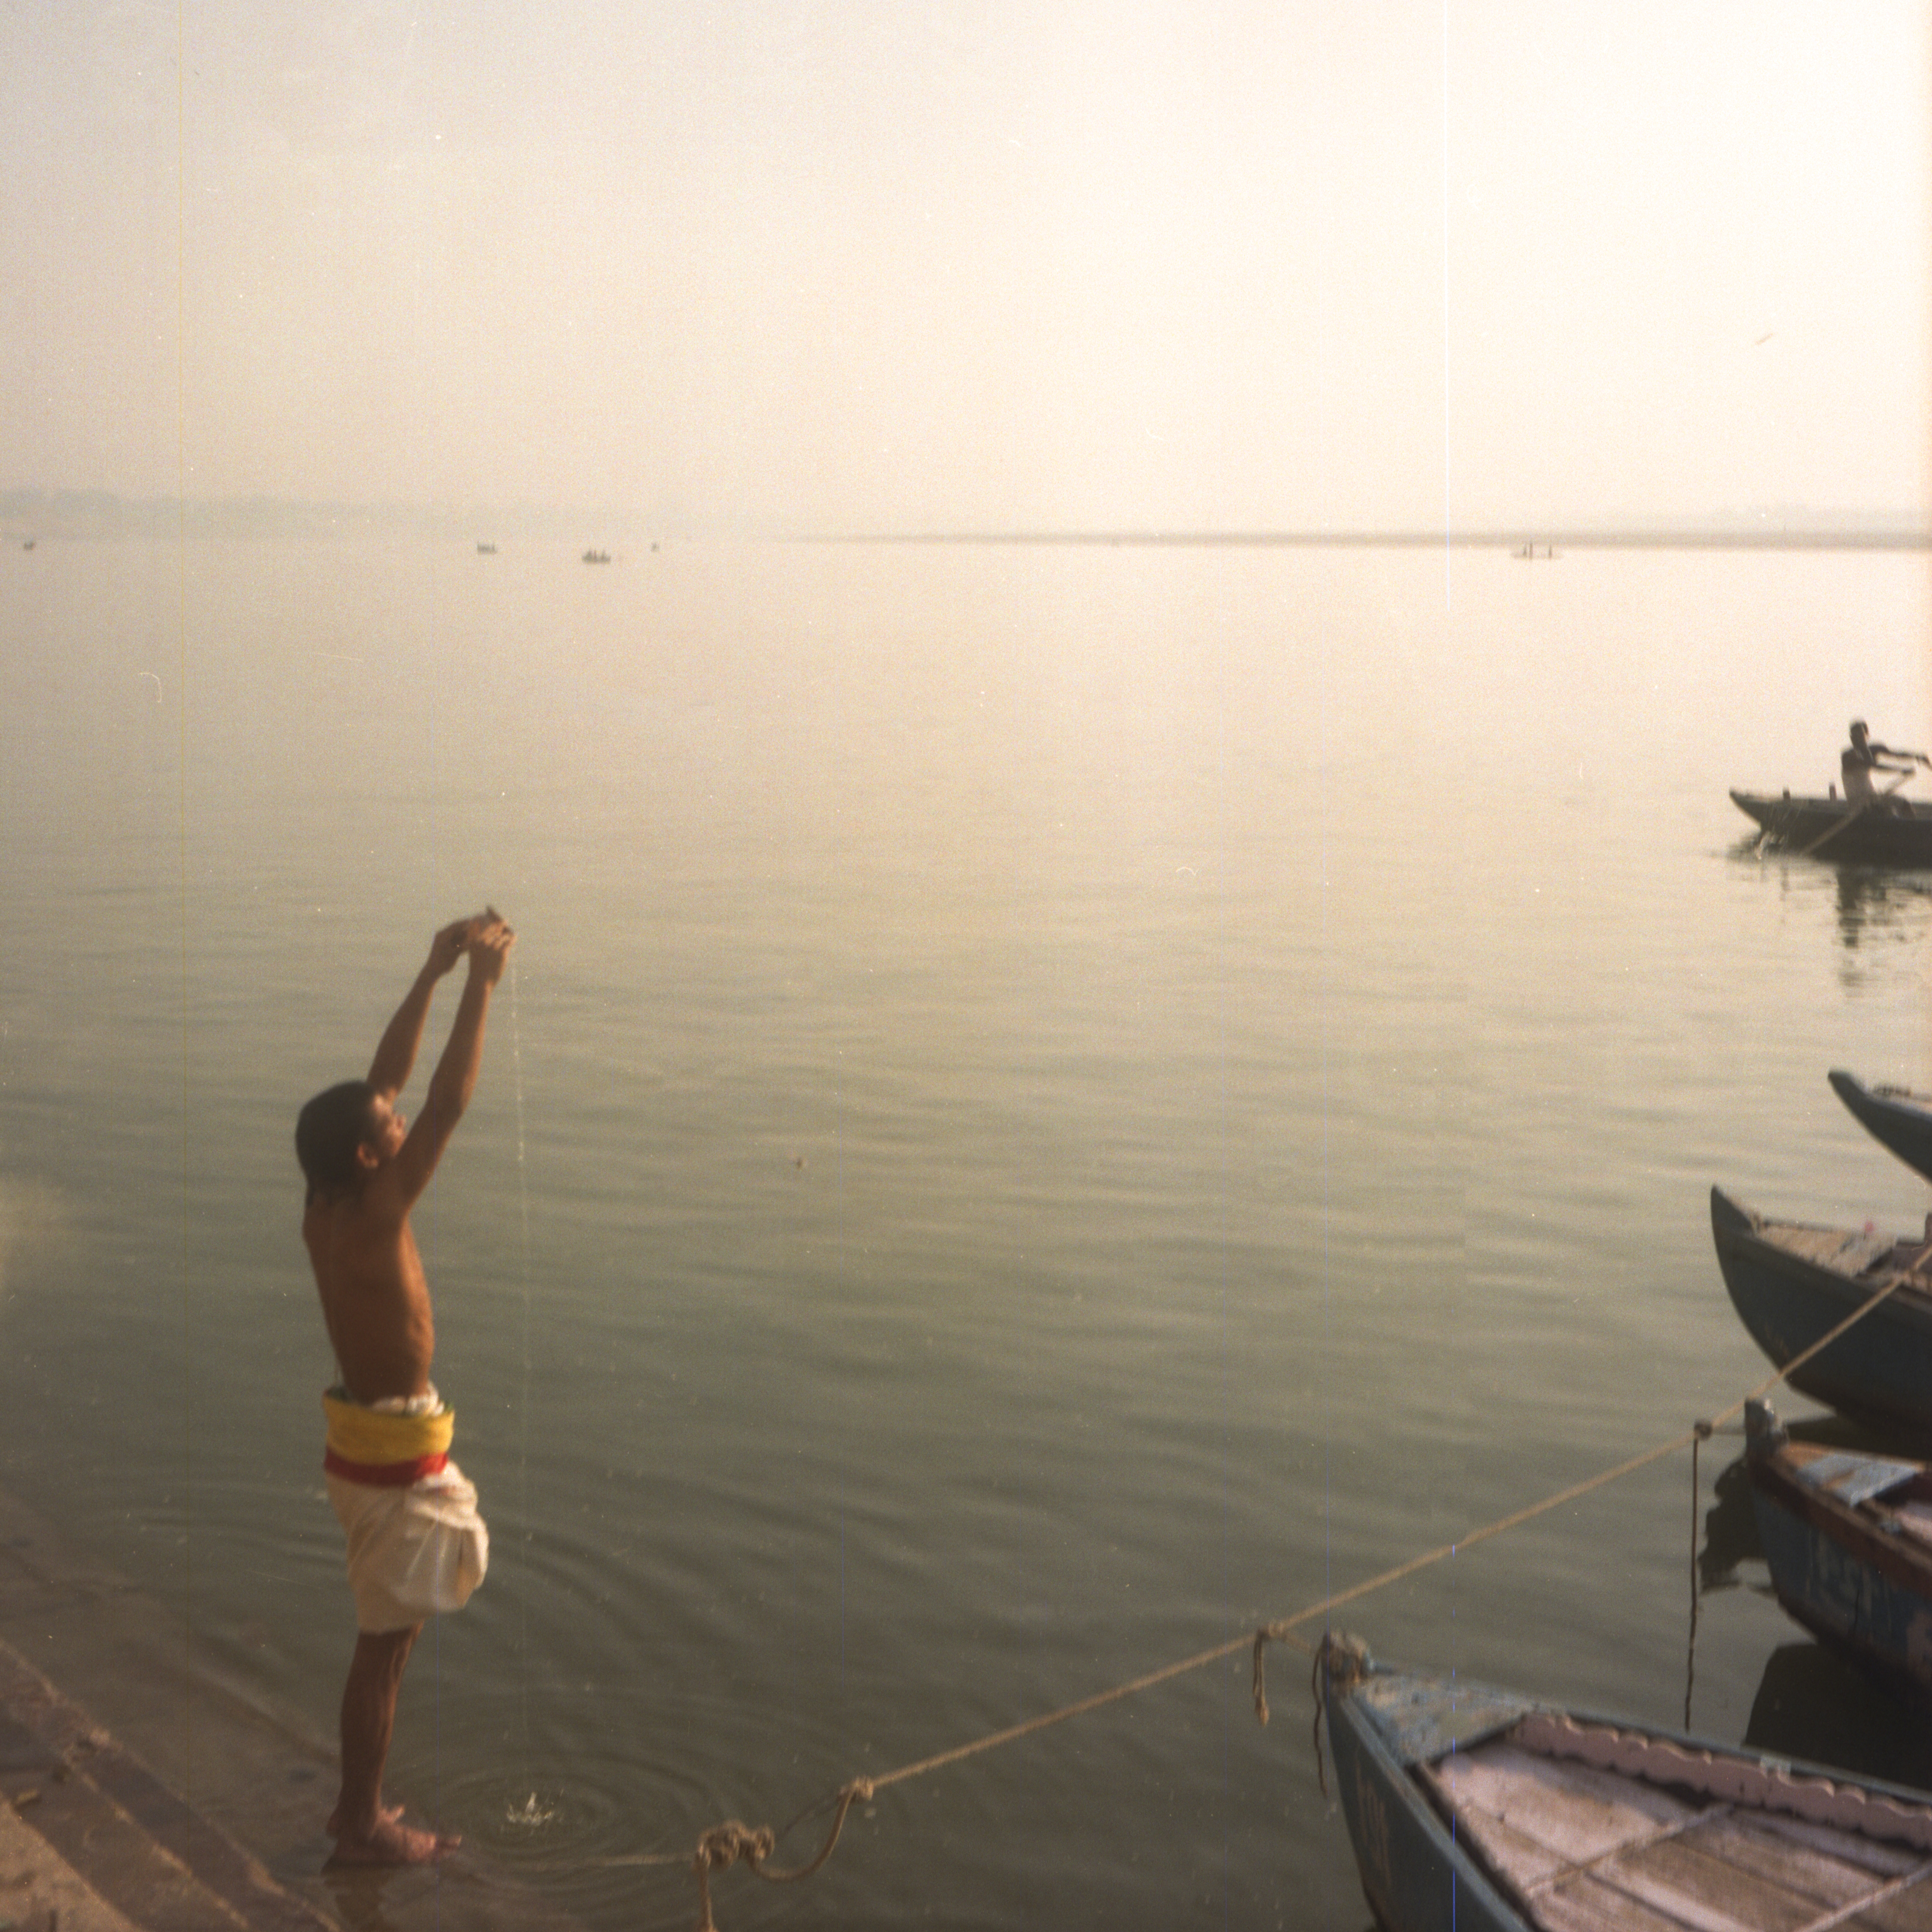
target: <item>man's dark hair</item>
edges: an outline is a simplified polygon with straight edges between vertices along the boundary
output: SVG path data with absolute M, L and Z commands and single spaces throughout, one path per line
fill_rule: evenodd
M 295 1136 L 296 1156 L 308 1184 L 308 1198 L 350 1191 L 359 1178 L 356 1158 L 356 1149 L 370 1139 L 374 1090 L 365 1079 L 357 1079 L 339 1084 L 315 1096 L 300 1110 Z

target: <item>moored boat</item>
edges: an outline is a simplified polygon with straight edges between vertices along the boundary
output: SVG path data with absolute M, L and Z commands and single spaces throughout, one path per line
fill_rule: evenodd
M 1661 1932 L 1671 1927 L 1760 1932 L 1829 1926 L 1932 1928 L 1932 1807 L 1920 1793 L 1643 1725 L 1571 1712 L 1516 1693 L 1376 1664 L 1353 1640 L 1330 1637 L 1320 1658 L 1321 1691 L 1345 1814 L 1366 1896 L 1382 1932 Z
M 1711 1200 L 1713 1238 L 1726 1286 L 1744 1325 L 1775 1366 L 1783 1367 L 1882 1290 L 1892 1288 L 1887 1300 L 1789 1376 L 1792 1387 L 1903 1444 L 1932 1447 L 1932 1242 L 1773 1220 L 1759 1214 L 1713 1187 Z
M 1932 1100 L 1899 1087 L 1887 1085 L 1867 1086 L 1847 1072 L 1833 1070 L 1827 1077 L 1845 1106 L 1876 1140 L 1922 1175 L 1932 1180 Z
M 1825 1642 L 1932 1696 L 1932 1474 L 1921 1461 L 1792 1440 L 1767 1406 L 1754 1401 L 1748 1406 L 1746 1460 L 1761 1544 L 1778 1600 L 1791 1616 Z
M 1765 842 L 1801 856 L 1814 856 L 1828 862 L 1932 868 L 1932 806 L 1889 794 L 1856 802 L 1835 797 L 1773 796 L 1732 790 L 1730 796 L 1739 808 L 1762 827 Z

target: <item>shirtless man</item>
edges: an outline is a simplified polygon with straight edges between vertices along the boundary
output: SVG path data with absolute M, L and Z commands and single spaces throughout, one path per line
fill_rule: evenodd
M 1841 780 L 1846 799 L 1856 805 L 1881 804 L 1888 810 L 1899 813 L 1907 810 L 1904 801 L 1890 799 L 1895 786 L 1880 793 L 1874 783 L 1876 775 L 1910 775 L 1927 760 L 1922 753 L 1900 750 L 1870 741 L 1867 725 L 1862 721 L 1852 721 L 1850 728 L 1850 745 L 1841 752 Z
M 302 1226 L 341 1381 L 323 1397 L 328 1432 L 325 1467 L 330 1498 L 347 1534 L 349 1579 L 357 1602 L 358 1635 L 340 1709 L 342 1789 L 328 1825 L 340 1862 L 388 1864 L 424 1862 L 442 1856 L 459 1841 L 403 1824 L 400 1806 L 385 1806 L 380 1791 L 404 1667 L 427 1616 L 461 1606 L 487 1567 L 488 1533 L 476 1508 L 476 1491 L 447 1456 L 454 1418 L 428 1378 L 434 1345 L 431 1300 L 408 1214 L 427 1186 L 476 1084 L 488 1003 L 514 940 L 512 928 L 491 909 L 437 932 L 427 962 L 383 1034 L 366 1078 L 332 1088 L 307 1103 L 298 1120 L 296 1149 L 309 1186 Z M 452 1029 L 412 1129 L 394 1106 L 417 1056 L 436 985 L 466 956 L 468 974 Z

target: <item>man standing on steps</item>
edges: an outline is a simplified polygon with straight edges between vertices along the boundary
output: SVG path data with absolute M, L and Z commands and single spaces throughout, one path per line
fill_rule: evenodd
M 434 1341 L 430 1295 L 408 1215 L 429 1183 L 477 1082 L 488 1004 L 514 940 L 512 930 L 492 908 L 438 932 L 425 964 L 383 1034 L 366 1078 L 328 1088 L 302 1108 L 295 1141 L 308 1190 L 302 1227 L 340 1378 L 324 1396 L 328 1493 L 347 1534 L 347 1563 L 359 1630 L 341 1707 L 341 1791 L 328 1825 L 340 1862 L 381 1864 L 423 1863 L 446 1855 L 459 1840 L 403 1824 L 400 1807 L 383 1804 L 382 1783 L 404 1667 L 427 1616 L 460 1608 L 484 1576 L 488 1541 L 473 1488 L 448 1456 L 454 1414 L 429 1380 Z M 412 1129 L 394 1106 L 413 1066 L 436 984 L 466 956 L 468 974 L 452 1030 Z

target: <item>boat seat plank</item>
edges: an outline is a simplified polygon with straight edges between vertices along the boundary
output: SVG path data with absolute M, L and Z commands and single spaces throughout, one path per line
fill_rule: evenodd
M 1700 1822 L 1684 1835 L 1684 1842 L 1736 1869 L 1771 1878 L 1796 1894 L 1814 1902 L 1816 1910 L 1840 1906 L 1870 1896 L 1878 1888 L 1924 1861 L 1915 1853 L 1875 1866 L 1864 1857 L 1851 1855 L 1859 1843 L 1856 1835 L 1814 1827 L 1837 1842 L 1828 1845 L 1802 1840 L 1767 1826 L 1762 1814 L 1731 1814 Z
M 1498 1738 L 1416 1772 L 1454 1816 L 1469 1848 L 1522 1894 L 1534 1898 L 1536 1918 L 1554 1932 L 1797 1932 L 1820 1923 L 1868 1925 L 1875 1932 L 1932 1932 L 1932 1889 L 1918 1888 L 1864 1908 L 1859 1901 L 1924 1863 L 1924 1853 L 1792 1817 L 1690 1804 L 1670 1792 L 1574 1761 L 1554 1760 Z
M 1921 1473 L 1921 1463 L 1851 1451 L 1827 1451 L 1802 1459 L 1792 1456 L 1792 1472 L 1802 1484 L 1832 1494 L 1850 1507 L 1880 1497 L 1910 1482 Z
M 1916 1870 L 1926 1861 L 1924 1850 L 1781 1814 L 1759 1811 L 1743 1815 L 1752 1830 L 1815 1850 L 1820 1855 L 1858 1868 L 1889 1880 Z
M 1814 1264 L 1856 1276 L 1882 1256 L 1888 1256 L 1896 1244 L 1894 1237 L 1792 1223 L 1766 1222 L 1759 1232 L 1768 1243 Z
M 1932 1874 L 1929 1874 L 1844 1922 L 1857 1932 L 1932 1932 Z
M 1573 1862 L 1486 1810 L 1466 1807 L 1456 1813 L 1457 1834 L 1466 1844 L 1473 1846 L 1490 1867 L 1526 1894 L 1572 1868 Z
M 1658 1910 L 1712 1932 L 1736 1926 L 1755 1932 L 1798 1932 L 1828 1906 L 1846 1901 L 1821 1900 L 1795 1889 L 1774 1874 L 1732 1862 L 1709 1848 L 1718 1840 L 1700 1841 L 1688 1832 L 1616 1857 L 1598 1869 L 1603 1881 L 1634 1893 Z M 1852 1896 L 1868 1894 L 1874 1888 L 1868 1880 Z
M 1662 1911 L 1589 1874 L 1540 1897 L 1535 1901 L 1534 1923 L 1541 1932 L 1753 1932 L 1732 1920 L 1718 1928 Z
M 1543 1757 L 1501 1740 L 1438 1762 L 1432 1769 L 1449 1804 L 1462 1816 L 1476 1811 L 1497 1819 L 1570 1864 L 1581 1864 L 1669 1827 L 1678 1827 L 1696 1810 L 1663 1789 L 1636 1782 L 1584 1764 Z

